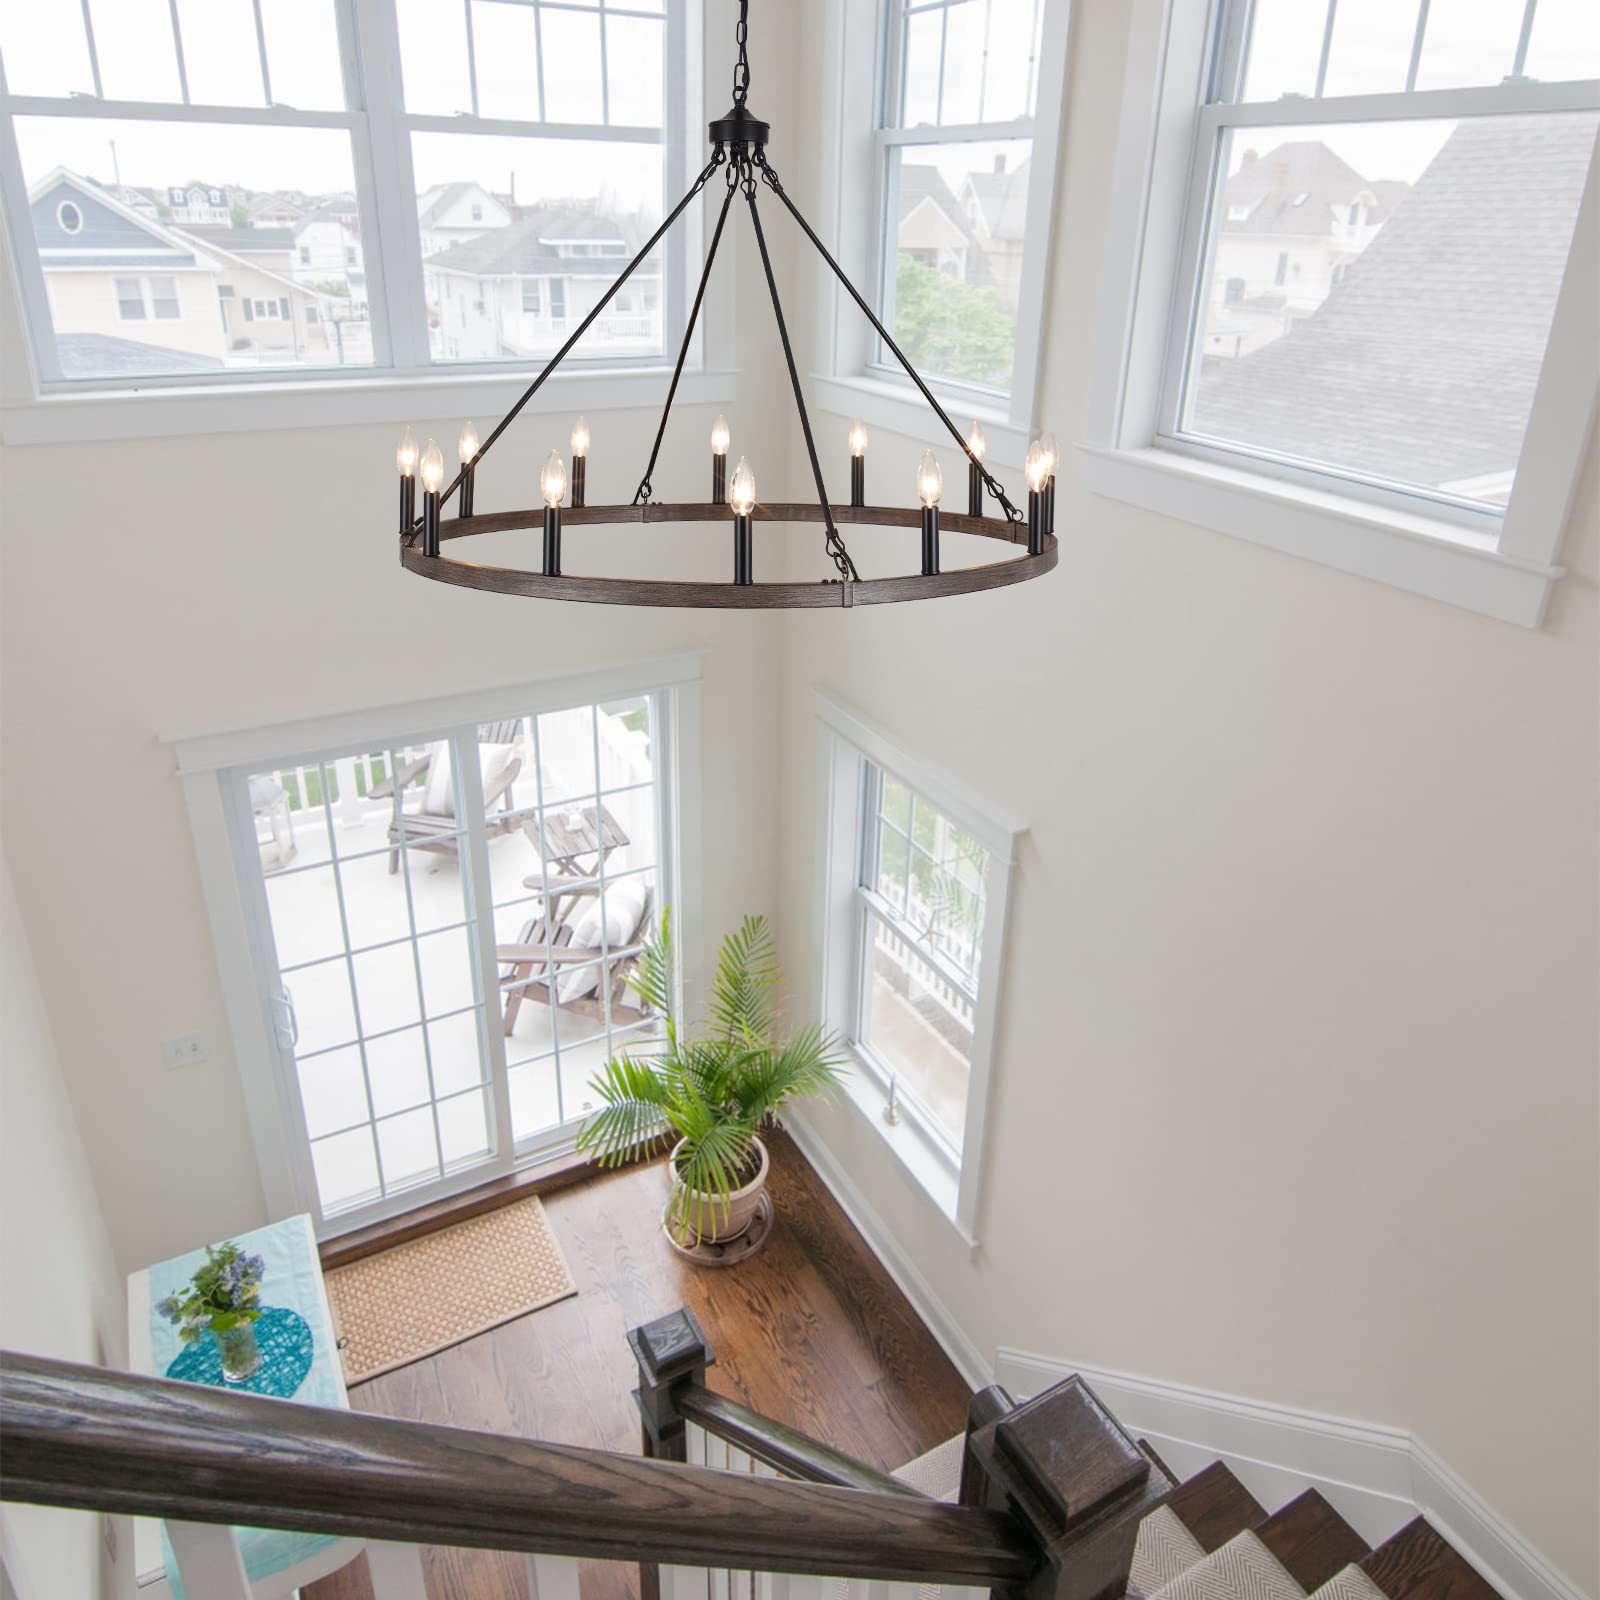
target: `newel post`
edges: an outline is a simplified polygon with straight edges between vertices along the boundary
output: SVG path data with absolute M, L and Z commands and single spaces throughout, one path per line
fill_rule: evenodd
M 1018 1407 L 1002 1389 L 981 1390 L 972 1400 L 962 1478 L 962 1502 L 1012 1511 L 1034 1535 L 1043 1558 L 1034 1576 L 1016 1592 L 1027 1600 L 1122 1600 L 1126 1596 L 1139 1523 L 1175 1486 L 1141 1451 L 1079 1376 L 1073 1376 Z

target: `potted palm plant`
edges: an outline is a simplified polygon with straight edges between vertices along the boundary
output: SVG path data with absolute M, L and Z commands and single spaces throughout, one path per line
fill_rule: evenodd
M 676 1137 L 671 1156 L 673 1187 L 665 1219 L 678 1243 L 721 1243 L 741 1236 L 755 1219 L 768 1174 L 768 1154 L 760 1134 L 794 1098 L 829 1094 L 836 1086 L 841 1063 L 833 1037 L 812 1024 L 779 1041 L 775 998 L 781 975 L 770 927 L 764 917 L 751 916 L 722 942 L 711 990 L 709 1023 L 696 1038 L 688 1037 L 676 1014 L 676 972 L 669 914 L 664 912 L 659 926 L 645 942 L 629 987 L 663 1020 L 661 1048 L 653 1054 L 618 1053 L 590 1082 L 602 1106 L 581 1129 L 577 1146 L 608 1167 L 636 1157 L 663 1134 Z

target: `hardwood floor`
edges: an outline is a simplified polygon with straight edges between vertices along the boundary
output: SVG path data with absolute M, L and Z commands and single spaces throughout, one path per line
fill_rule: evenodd
M 691 1307 L 717 1356 L 708 1385 L 878 1468 L 892 1469 L 963 1428 L 968 1394 L 965 1384 L 794 1145 L 780 1134 L 771 1140 L 771 1180 L 778 1220 L 763 1254 L 733 1269 L 698 1269 L 675 1255 L 658 1230 L 668 1186 L 663 1161 L 606 1175 L 545 1197 L 546 1211 L 578 1284 L 578 1295 L 350 1391 L 354 1407 L 383 1414 L 637 1453 L 636 1369 L 625 1336 L 630 1328 L 684 1305 Z M 520 1600 L 527 1592 L 519 1560 L 489 1552 L 431 1549 L 425 1556 L 429 1600 Z M 582 1600 L 617 1600 L 637 1593 L 637 1568 L 594 1561 L 583 1565 Z M 303 1591 L 307 1600 L 372 1600 L 364 1561 Z

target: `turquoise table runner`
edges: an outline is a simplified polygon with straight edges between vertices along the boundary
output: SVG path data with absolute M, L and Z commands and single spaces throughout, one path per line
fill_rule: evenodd
M 297 1218 L 237 1236 L 237 1241 L 247 1253 L 260 1255 L 264 1262 L 260 1305 L 290 1309 L 303 1318 L 312 1338 L 312 1365 L 292 1397 L 296 1403 L 347 1409 L 333 1334 L 324 1314 L 320 1269 L 309 1233 L 302 1219 Z M 253 1582 L 293 1567 L 339 1542 L 337 1537 L 238 1527 L 236 1534 L 248 1577 Z M 207 1258 L 203 1248 L 152 1267 L 150 1275 L 152 1371 L 162 1376 L 185 1348 L 174 1326 L 153 1309 L 165 1296 L 181 1289 Z M 166 1568 L 175 1600 L 184 1600 L 177 1564 L 162 1527 Z

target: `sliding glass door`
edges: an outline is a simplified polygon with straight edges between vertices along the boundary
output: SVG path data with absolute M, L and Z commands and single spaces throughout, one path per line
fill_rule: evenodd
M 665 692 L 512 717 L 406 743 L 320 752 L 299 762 L 238 768 L 231 789 L 241 874 L 297 1186 L 326 1233 L 341 1231 L 467 1187 L 569 1142 L 594 1100 L 587 1080 L 617 1049 L 649 1050 L 660 1025 L 629 985 L 643 941 L 666 907 L 674 802 L 667 739 L 671 695 Z

